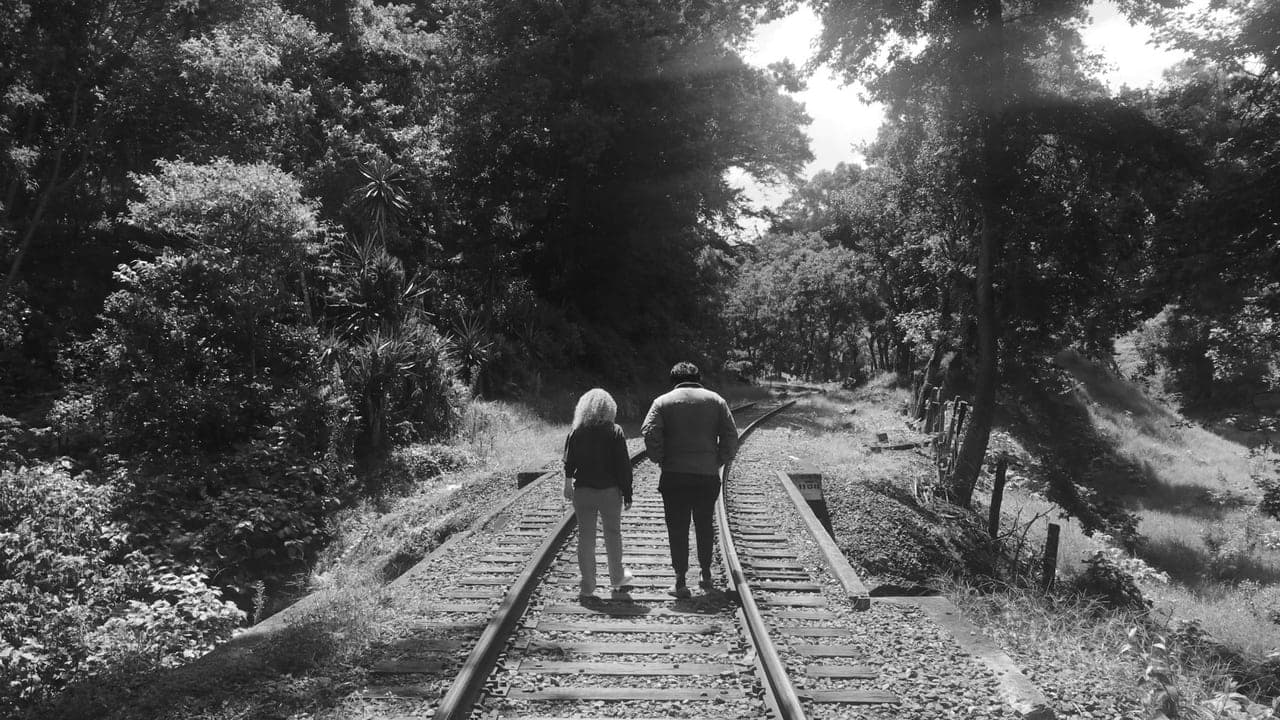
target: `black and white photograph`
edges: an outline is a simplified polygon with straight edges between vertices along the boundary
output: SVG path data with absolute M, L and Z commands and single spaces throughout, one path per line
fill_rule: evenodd
M 0 719 L 37 720 L 1280 720 L 1280 0 L 0 0 Z

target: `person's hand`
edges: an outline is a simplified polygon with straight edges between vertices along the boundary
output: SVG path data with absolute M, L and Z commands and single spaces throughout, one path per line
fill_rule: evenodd
M 624 503 L 624 510 L 630 511 L 629 510 L 631 509 L 632 505 L 632 501 L 630 500 L 625 500 Z
M 574 496 L 572 480 L 566 479 L 564 486 L 563 493 L 565 499 L 571 501 L 572 501 Z

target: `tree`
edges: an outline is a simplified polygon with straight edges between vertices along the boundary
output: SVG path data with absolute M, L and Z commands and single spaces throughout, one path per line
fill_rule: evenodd
M 864 324 L 862 312 L 867 302 L 867 289 L 859 274 L 855 253 L 845 248 L 830 245 L 815 234 L 772 235 L 763 239 L 740 269 L 726 304 L 726 317 L 733 334 L 734 345 L 753 365 L 821 380 L 829 380 L 860 374 L 858 333 Z
M 714 298 L 698 260 L 705 247 L 726 246 L 724 229 L 732 222 L 739 198 L 726 181 L 727 169 L 740 166 L 756 176 L 793 176 L 809 154 L 797 126 L 805 120 L 797 104 L 780 94 L 776 77 L 745 64 L 732 49 L 765 4 L 716 2 L 682 7 L 622 0 L 564 3 L 459 2 L 440 27 L 448 81 L 455 90 L 444 113 L 443 134 L 450 170 L 445 180 L 450 223 L 446 249 L 459 257 L 476 288 L 468 294 L 483 299 L 489 335 L 510 324 L 509 312 L 523 304 L 506 299 L 513 280 L 527 277 L 529 290 L 544 304 L 583 329 L 583 360 L 596 368 L 623 375 L 635 364 L 636 346 L 650 345 L 649 355 L 663 356 L 703 334 Z
M 1022 369 L 1041 347 L 1030 340 L 1065 336 L 1062 322 L 1048 322 L 1043 304 L 1025 313 L 1022 303 L 1035 298 L 1043 283 L 1057 274 L 1054 265 L 1070 255 L 1080 258 L 1103 247 L 1132 256 L 1147 219 L 1130 211 L 1150 199 L 1132 191 L 1169 139 L 1138 113 L 1111 100 L 1088 77 L 1089 60 L 1079 41 L 1078 29 L 1088 4 L 1059 2 L 1009 6 L 1000 1 L 882 4 L 854 2 L 814 2 L 825 23 L 818 60 L 832 60 L 851 79 L 865 79 L 872 95 L 887 104 L 894 133 L 880 150 L 916 192 L 939 199 L 932 203 L 940 212 L 931 224 L 938 235 L 953 237 L 964 294 L 964 323 L 957 329 L 961 347 L 973 352 L 973 403 L 968 426 L 947 491 L 955 502 L 967 506 L 982 465 L 1002 372 Z M 1077 276 L 1113 291 L 1125 283 L 1124 277 L 1099 277 L 1097 270 Z M 1088 330 L 1100 335 L 1115 324 L 1091 311 Z M 1106 193 L 1122 189 L 1126 202 L 1111 203 Z M 1071 305 L 1088 296 L 1080 287 L 1071 289 Z M 1055 235 L 1068 242 L 1069 251 L 1061 254 L 1053 242 Z M 1086 242 L 1092 230 L 1102 230 L 1101 242 Z M 1130 13 L 1150 7 L 1145 4 L 1131 4 Z M 1052 310 L 1064 318 L 1062 306 Z
M 136 177 L 143 197 L 130 205 L 129 220 L 166 248 L 157 257 L 120 266 L 115 274 L 121 287 L 105 303 L 101 327 L 85 347 L 90 399 L 103 432 L 105 449 L 119 459 L 106 467 L 121 493 L 119 510 L 151 550 L 211 569 L 214 581 L 245 601 L 254 581 L 285 568 L 298 568 L 323 538 L 326 513 L 346 494 L 342 455 L 327 458 L 331 439 L 340 436 L 346 413 L 340 390 L 327 383 L 319 363 L 319 337 L 303 309 L 298 271 L 310 262 L 320 227 L 296 180 L 267 164 L 241 165 L 222 160 L 207 165 L 161 162 L 157 174 Z
M 1166 39 L 1192 54 L 1194 58 L 1169 73 L 1165 90 L 1136 94 L 1134 101 L 1194 143 L 1204 169 L 1178 186 L 1176 211 L 1161 219 L 1159 243 L 1145 288 L 1152 300 L 1148 315 L 1169 306 L 1152 320 L 1161 339 L 1152 351 L 1170 365 L 1171 389 L 1180 393 L 1187 404 L 1237 402 L 1257 390 L 1280 388 L 1280 368 L 1274 360 L 1280 351 L 1280 262 L 1280 235 L 1274 199 L 1280 188 L 1280 54 L 1274 38 L 1280 2 L 1257 0 L 1192 14 L 1186 21 L 1164 25 Z

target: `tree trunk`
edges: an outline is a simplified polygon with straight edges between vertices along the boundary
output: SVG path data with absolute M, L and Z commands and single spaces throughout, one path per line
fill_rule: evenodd
M 994 297 L 994 275 L 1001 247 L 1001 217 L 1007 160 L 1003 148 L 1004 45 L 1001 0 L 986 0 L 980 5 L 985 41 L 981 42 L 984 100 L 983 104 L 982 153 L 983 165 L 978 185 L 980 216 L 979 252 L 975 275 L 977 350 L 974 393 L 969 422 L 947 489 L 950 500 L 961 507 L 969 507 L 988 443 L 993 418 L 998 375 L 997 343 L 999 330 Z
M 17 282 L 21 266 L 50 201 L 58 187 L 58 177 L 60 173 L 63 155 L 62 150 L 57 150 L 55 154 L 53 171 L 30 220 L 0 289 L 0 299 L 7 297 Z

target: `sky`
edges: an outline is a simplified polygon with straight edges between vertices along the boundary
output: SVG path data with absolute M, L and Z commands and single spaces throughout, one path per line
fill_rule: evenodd
M 813 122 L 807 129 L 814 158 L 805 169 L 806 177 L 845 161 L 862 161 L 860 147 L 874 138 L 883 116 L 883 106 L 865 103 L 859 96 L 861 87 L 844 85 L 827 71 L 821 69 L 808 79 L 806 89 L 792 96 L 804 105 Z M 1086 45 L 1102 54 L 1111 67 L 1103 79 L 1114 91 L 1124 86 L 1141 87 L 1160 82 L 1162 71 L 1180 60 L 1183 55 L 1149 45 L 1151 34 L 1147 27 L 1130 25 L 1109 0 L 1098 0 L 1092 10 L 1092 21 L 1083 34 Z M 762 67 L 787 58 L 802 67 L 811 55 L 811 47 L 820 30 L 820 21 L 806 6 L 791 15 L 759 27 L 744 55 L 746 61 Z M 742 176 L 733 174 L 730 181 L 745 189 L 749 198 L 757 205 L 776 206 L 790 193 L 787 188 L 761 188 Z

